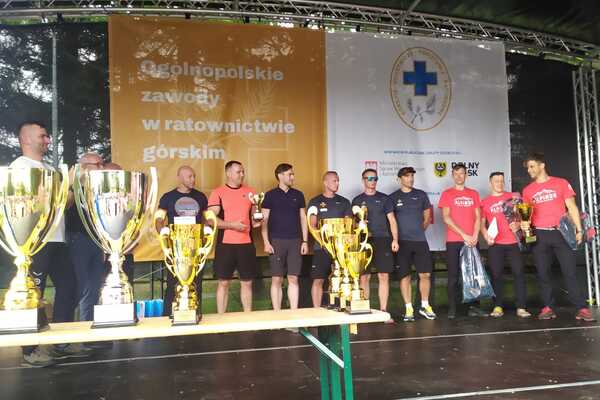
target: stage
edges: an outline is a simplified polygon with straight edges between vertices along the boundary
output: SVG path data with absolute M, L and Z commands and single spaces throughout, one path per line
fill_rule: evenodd
M 600 323 L 576 323 L 570 309 L 558 308 L 558 320 L 546 321 L 516 319 L 512 312 L 501 319 L 458 318 L 454 321 L 446 321 L 444 309 L 438 321 L 418 320 L 414 323 L 359 325 L 359 335 L 351 336 L 355 395 L 356 399 L 443 399 L 447 398 L 516 399 L 545 399 L 549 398 L 598 399 L 600 363 Z M 179 399 L 320 399 L 319 355 L 299 334 L 285 330 L 251 332 L 122 341 L 115 342 L 114 346 L 88 359 L 72 359 L 52 368 L 37 369 L 20 367 L 21 357 L 20 348 L 0 348 L 0 376 L 4 398 L 9 399 Z

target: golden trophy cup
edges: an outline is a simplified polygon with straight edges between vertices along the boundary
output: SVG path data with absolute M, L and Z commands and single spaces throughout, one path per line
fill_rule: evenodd
M 265 218 L 264 217 L 262 213 L 262 205 L 264 201 L 265 195 L 264 191 L 258 194 L 254 194 L 250 193 L 249 192 L 248 197 L 250 201 L 256 208 L 256 209 L 252 216 L 253 220 L 257 221 L 261 221 Z
M 161 229 L 159 236 L 160 244 L 164 254 L 165 264 L 169 270 L 177 279 L 179 283 L 172 308 L 173 312 L 172 325 L 196 325 L 201 318 L 201 302 L 198 298 L 194 282 L 197 275 L 201 273 L 212 248 L 217 230 L 217 220 L 213 211 L 205 211 L 205 220 L 211 224 L 172 224 Z
M 68 167 L 62 164 L 59 172 L 36 168 L 20 168 L 0 167 L 0 246 L 15 258 L 14 263 L 18 269 L 16 275 L 12 280 L 4 299 L 3 308 L 0 312 L 0 333 L 23 333 L 36 332 L 46 327 L 48 323 L 41 294 L 30 275 L 29 271 L 32 261 L 31 257 L 40 251 L 61 221 L 68 195 Z
M 373 255 L 373 251 L 370 244 L 365 244 L 361 250 L 355 251 L 347 249 L 342 252 L 344 269 L 348 270 L 352 279 L 352 287 L 350 295 L 349 305 L 346 307 L 346 311 L 351 314 L 358 314 L 371 313 L 369 299 L 365 298 L 362 287 L 360 289 L 360 276 L 370 263 Z
M 358 223 L 351 217 L 321 219 L 319 222 L 319 228 L 315 229 L 309 224 L 309 230 L 319 245 L 327 251 L 333 260 L 334 266 L 333 270 L 329 278 L 329 307 L 340 310 L 345 310 L 347 301 L 351 294 L 351 286 L 349 273 L 342 265 L 338 256 L 338 243 L 342 240 L 359 241 L 362 245 L 366 244 L 367 238 L 366 224 L 363 219 L 364 215 L 358 207 L 354 207 L 353 212 L 359 219 Z M 307 216 L 309 221 L 312 215 L 316 216 L 318 212 L 317 208 L 313 206 L 308 209 Z
M 98 170 L 84 171 L 76 167 L 74 183 L 75 202 L 83 225 L 92 239 L 108 256 L 111 267 L 102 289 L 98 305 L 94 306 L 94 321 L 91 327 L 108 327 L 134 325 L 137 321 L 132 287 L 122 269 L 124 256 L 134 248 L 141 237 L 143 225 L 155 208 L 158 187 L 155 167 L 150 168 L 150 182 L 145 174 L 140 172 L 117 170 Z
M 523 202 L 518 204 L 515 206 L 516 210 L 520 217 L 522 221 L 528 222 L 530 224 L 529 229 L 523 230 L 525 241 L 527 244 L 536 242 L 537 238 L 533 233 L 531 227 L 531 219 L 533 212 L 533 204 Z

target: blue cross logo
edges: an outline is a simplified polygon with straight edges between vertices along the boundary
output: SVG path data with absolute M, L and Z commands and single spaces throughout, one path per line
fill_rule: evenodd
M 414 85 L 414 96 L 427 96 L 428 85 L 437 85 L 437 73 L 433 72 L 426 72 L 426 61 L 414 61 L 414 71 L 411 72 L 407 71 L 403 71 L 403 83 L 406 85 Z

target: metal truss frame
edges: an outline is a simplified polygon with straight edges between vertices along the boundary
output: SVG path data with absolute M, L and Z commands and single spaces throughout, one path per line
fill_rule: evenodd
M 589 68 L 581 67 L 572 73 L 574 96 L 574 103 L 576 118 L 577 141 L 580 183 L 581 205 L 582 211 L 587 213 L 596 229 L 599 229 L 600 213 L 600 124 L 599 118 L 598 103 L 599 92 L 596 83 L 599 73 Z M 598 251 L 600 250 L 600 240 L 597 236 L 591 243 L 585 244 L 585 258 L 588 286 L 588 301 L 591 305 L 600 306 L 600 259 Z
M 3 0 L 0 5 L 0 19 L 40 19 L 44 21 L 75 17 L 106 16 L 112 14 L 151 15 L 165 15 L 219 19 L 238 19 L 245 22 L 270 22 L 294 26 L 315 27 L 327 29 L 349 29 L 371 31 L 386 34 L 404 34 L 470 40 L 503 41 L 508 51 L 518 52 L 552 58 L 571 63 L 600 65 L 600 46 L 555 35 L 508 26 L 472 20 L 414 12 L 414 8 L 420 0 L 415 0 L 408 9 L 394 9 L 333 2 L 308 0 L 98 0 Z

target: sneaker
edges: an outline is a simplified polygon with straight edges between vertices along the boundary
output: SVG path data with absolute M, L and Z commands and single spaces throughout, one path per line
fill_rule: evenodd
M 432 308 L 429 304 L 427 307 L 421 307 L 419 310 L 419 314 L 429 320 L 435 320 L 436 318 L 437 317 Z
M 38 368 L 47 367 L 52 366 L 56 364 L 56 360 L 44 349 L 38 346 L 34 351 L 28 354 L 23 354 L 22 366 Z
M 523 308 L 518 308 L 516 312 L 517 317 L 522 318 L 528 318 L 532 316 L 532 314 L 525 309 Z
M 414 310 L 407 310 L 405 313 L 403 320 L 405 322 L 413 322 L 415 321 L 414 314 Z
M 503 308 L 499 306 L 495 306 L 493 309 L 493 310 L 490 315 L 491 317 L 496 318 L 502 317 L 504 315 Z
M 70 358 L 82 358 L 87 357 L 91 354 L 91 349 L 85 347 L 81 344 L 77 343 L 75 344 L 59 345 L 55 345 L 50 349 L 49 353 L 54 359 L 59 360 Z
M 582 307 L 577 313 L 575 317 L 578 320 L 582 320 L 588 322 L 594 322 L 596 319 L 592 316 L 591 311 L 586 307 Z
M 489 314 L 485 312 L 478 307 L 474 306 L 470 306 L 468 312 L 468 316 L 471 317 L 487 317 L 490 315 Z
M 557 317 L 555 313 L 550 307 L 546 306 L 545 306 L 538 315 L 538 319 L 541 320 L 545 320 L 554 319 Z

